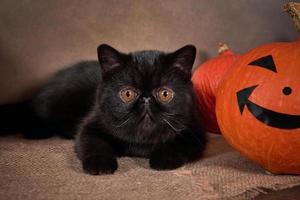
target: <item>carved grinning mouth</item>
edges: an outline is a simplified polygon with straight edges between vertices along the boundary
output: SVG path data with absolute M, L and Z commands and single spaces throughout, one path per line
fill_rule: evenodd
M 256 119 L 265 124 L 269 126 L 281 129 L 295 129 L 300 128 L 300 115 L 293 115 L 275 112 L 271 110 L 262 107 L 249 100 L 249 98 L 252 93 L 257 86 L 257 85 L 251 87 L 243 89 L 237 92 L 237 100 L 241 114 L 243 114 L 243 113 L 245 106 L 246 106 L 251 113 Z

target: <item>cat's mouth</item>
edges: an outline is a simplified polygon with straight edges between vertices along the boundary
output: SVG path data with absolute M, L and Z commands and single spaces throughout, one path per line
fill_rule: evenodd
M 149 112 L 145 112 L 139 120 L 138 122 L 139 124 L 143 122 L 144 123 L 149 123 L 154 121 L 154 119 L 151 113 Z
M 154 120 L 155 122 L 153 115 L 149 109 L 145 109 L 143 113 L 142 114 L 142 115 L 138 121 L 138 125 L 141 131 L 145 133 L 146 132 L 147 132 L 151 131 L 154 127 Z
M 142 122 L 146 123 L 145 122 L 151 123 L 150 122 L 154 121 L 154 117 L 153 114 L 150 109 L 149 104 L 150 103 L 145 103 L 145 105 L 143 106 L 145 106 L 140 118 L 138 122 L 140 124 Z

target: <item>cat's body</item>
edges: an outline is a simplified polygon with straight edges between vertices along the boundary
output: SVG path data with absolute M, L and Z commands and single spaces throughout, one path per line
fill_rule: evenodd
M 136 156 L 150 158 L 150 167 L 157 169 L 173 169 L 179 167 L 188 162 L 198 159 L 203 152 L 206 142 L 205 133 L 201 128 L 196 101 L 190 79 L 191 71 L 195 56 L 195 47 L 187 46 L 173 53 L 168 54 L 156 51 L 143 51 L 130 54 L 123 54 L 106 45 L 100 45 L 98 49 L 99 63 L 95 61 L 81 62 L 56 74 L 52 80 L 36 95 L 30 103 L 30 108 L 33 112 L 33 117 L 41 122 L 38 128 L 26 134 L 27 137 L 38 138 L 47 137 L 54 133 L 62 135 L 69 138 L 76 137 L 75 149 L 85 172 L 92 174 L 99 174 L 112 173 L 118 168 L 116 157 L 125 156 Z M 46 126 L 48 131 L 42 131 Z
M 81 121 L 88 113 L 92 109 L 95 99 L 97 88 L 101 83 L 101 69 L 97 61 L 87 61 L 83 62 L 80 62 L 57 73 L 40 91 L 35 97 L 32 102 L 32 107 L 37 116 L 47 123 L 47 128 L 52 130 L 53 133 L 69 138 L 74 138 Z M 37 135 L 31 135 L 31 136 L 42 137 L 41 133 L 37 133 Z M 30 137 L 30 133 L 27 134 Z

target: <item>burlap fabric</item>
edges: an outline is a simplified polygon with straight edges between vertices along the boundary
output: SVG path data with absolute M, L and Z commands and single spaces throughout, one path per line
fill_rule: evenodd
M 15 136 L 0 137 L 0 199 L 6 200 L 15 199 L 29 200 L 40 199 L 99 199 L 103 200 L 110 199 L 168 199 L 172 200 L 181 199 L 189 200 L 206 199 L 250 199 L 261 193 L 271 190 L 277 190 L 291 187 L 300 184 L 300 176 L 275 176 L 267 173 L 260 167 L 241 156 L 227 145 L 221 136 L 210 136 L 210 144 L 206 152 L 205 158 L 200 161 L 193 163 L 176 170 L 168 171 L 156 171 L 149 168 L 147 160 L 134 158 L 125 158 L 119 159 L 119 169 L 114 175 L 96 176 L 87 175 L 82 172 L 80 164 L 73 151 L 73 141 L 56 138 L 36 141 L 23 139 Z

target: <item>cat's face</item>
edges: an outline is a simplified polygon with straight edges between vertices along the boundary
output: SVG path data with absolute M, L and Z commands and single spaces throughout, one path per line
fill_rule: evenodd
M 128 55 L 120 53 L 107 45 L 101 45 L 98 49 L 99 60 L 103 73 L 103 82 L 99 94 L 98 105 L 103 117 L 102 122 L 112 134 L 120 138 L 129 142 L 144 143 L 155 143 L 162 142 L 175 136 L 188 127 L 191 122 L 192 114 L 196 108 L 194 104 L 194 99 L 192 85 L 190 80 L 191 70 L 195 57 L 195 48 L 192 46 L 186 46 L 173 53 L 168 54 L 156 51 L 144 51 L 133 53 Z

